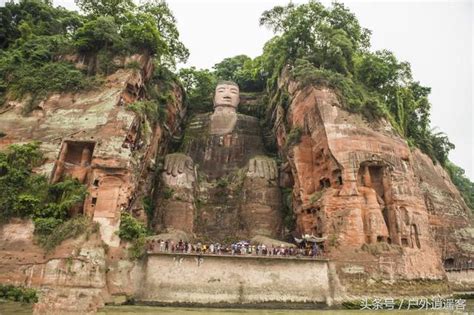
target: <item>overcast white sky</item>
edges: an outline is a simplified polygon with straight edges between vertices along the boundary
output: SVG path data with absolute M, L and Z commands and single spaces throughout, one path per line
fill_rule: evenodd
M 410 62 L 415 79 L 432 88 L 430 100 L 432 104 L 432 127 L 437 127 L 447 134 L 457 148 L 450 153 L 450 159 L 466 170 L 468 176 L 474 180 L 474 136 L 473 123 L 474 119 L 473 104 L 473 34 L 474 20 L 473 5 L 470 0 L 422 1 L 343 1 L 357 16 L 362 26 L 372 30 L 372 49 L 388 49 L 394 52 L 399 59 Z M 186 66 L 195 66 L 199 68 L 210 68 L 224 58 L 244 54 L 254 57 L 261 54 L 263 45 L 273 35 L 270 31 L 258 25 L 259 16 L 264 10 L 269 9 L 278 4 L 283 5 L 289 1 L 272 0 L 169 0 L 168 3 L 178 21 L 178 26 L 182 40 L 192 53 Z M 54 4 L 75 9 L 74 0 L 53 0 Z M 322 1 L 328 5 L 330 1 Z M 292 1 L 298 3 L 304 1 Z

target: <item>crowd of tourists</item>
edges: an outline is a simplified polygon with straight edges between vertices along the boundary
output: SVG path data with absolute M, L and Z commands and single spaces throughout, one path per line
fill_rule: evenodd
M 302 244 L 298 247 L 286 246 L 283 244 L 277 246 L 261 244 L 253 245 L 246 241 L 242 241 L 228 245 L 217 243 L 206 244 L 199 242 L 195 243 L 195 244 L 181 240 L 177 242 L 170 240 L 154 239 L 147 242 L 147 252 L 152 253 L 160 252 L 169 253 L 197 254 L 220 255 L 242 255 L 265 256 L 295 257 L 302 256 L 315 258 L 322 256 L 322 252 L 316 243 Z

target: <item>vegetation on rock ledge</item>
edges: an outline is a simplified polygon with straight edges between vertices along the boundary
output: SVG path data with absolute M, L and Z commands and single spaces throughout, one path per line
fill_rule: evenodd
M 148 232 L 144 224 L 143 224 L 136 219 L 130 214 L 126 212 L 122 212 L 120 224 L 118 234 L 122 240 L 131 242 L 131 246 L 129 249 L 129 255 L 131 259 L 137 259 L 143 256 L 145 251 L 145 238 Z
M 448 169 L 455 184 L 460 190 L 469 206 L 473 209 L 473 183 L 461 175 L 464 171 L 450 165 L 448 154 L 454 147 L 445 134 L 430 128 L 430 104 L 428 98 L 431 89 L 414 80 L 409 63 L 399 61 L 392 52 L 385 50 L 370 52 L 370 31 L 361 27 L 356 17 L 341 3 L 334 3 L 329 9 L 315 0 L 308 3 L 300 5 L 277 6 L 263 13 L 260 20 L 261 24 L 273 29 L 277 35 L 266 44 L 259 64 L 262 68 L 257 72 L 266 74 L 268 92 L 274 94 L 279 92 L 275 82 L 285 68 L 290 69 L 290 75 L 302 84 L 313 85 L 324 85 L 334 88 L 339 95 L 345 109 L 363 114 L 369 121 L 385 117 L 402 137 L 431 157 L 433 161 Z
M 0 284 L 0 298 L 18 302 L 27 303 L 36 303 L 38 300 L 38 296 L 36 290 L 31 288 L 19 287 L 12 285 Z
M 174 18 L 166 3 L 162 1 L 146 1 L 137 6 L 130 0 L 113 1 L 107 0 L 76 0 L 77 5 L 88 15 L 83 15 L 60 7 L 54 8 L 49 0 L 22 0 L 18 2 L 8 1 L 0 11 L 0 97 L 0 106 L 7 100 L 28 98 L 28 102 L 24 109 L 25 114 L 34 109 L 38 103 L 52 92 L 75 91 L 97 85 L 97 76 L 106 75 L 117 70 L 116 57 L 140 53 L 153 55 L 160 65 L 174 67 L 177 61 L 185 61 L 190 53 L 180 41 Z M 81 55 L 87 64 L 80 67 L 67 60 L 78 60 Z
M 4 152 L 0 151 L 0 222 L 5 222 L 14 217 L 25 218 L 31 218 L 35 224 L 35 234 L 39 236 L 40 244 L 50 250 L 66 238 L 76 236 L 78 233 L 69 234 L 73 231 L 69 223 L 65 224 L 67 232 L 61 233 L 63 224 L 69 220 L 69 211 L 72 207 L 80 205 L 87 194 L 86 187 L 74 179 L 68 178 L 61 182 L 50 184 L 45 176 L 33 173 L 33 167 L 40 165 L 43 159 L 38 142 L 21 145 L 12 145 Z

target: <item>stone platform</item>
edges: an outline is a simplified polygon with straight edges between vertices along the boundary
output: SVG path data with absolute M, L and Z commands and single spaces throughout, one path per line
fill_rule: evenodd
M 330 263 L 327 259 L 321 259 L 256 256 L 244 255 L 240 256 L 172 253 L 159 253 L 149 253 L 145 261 L 143 279 L 141 289 L 135 297 L 135 301 L 142 303 L 166 303 L 173 304 L 177 303 L 212 304 L 247 304 L 288 302 L 295 303 L 323 303 L 329 305 L 333 304 L 333 278 Z

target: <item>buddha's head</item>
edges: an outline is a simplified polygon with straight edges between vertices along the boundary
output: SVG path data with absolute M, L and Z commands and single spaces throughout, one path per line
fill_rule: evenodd
M 214 101 L 214 111 L 231 111 L 235 112 L 238 105 L 240 101 L 239 93 L 239 89 L 238 85 L 234 82 L 230 81 L 219 81 L 217 85 L 215 90 Z

